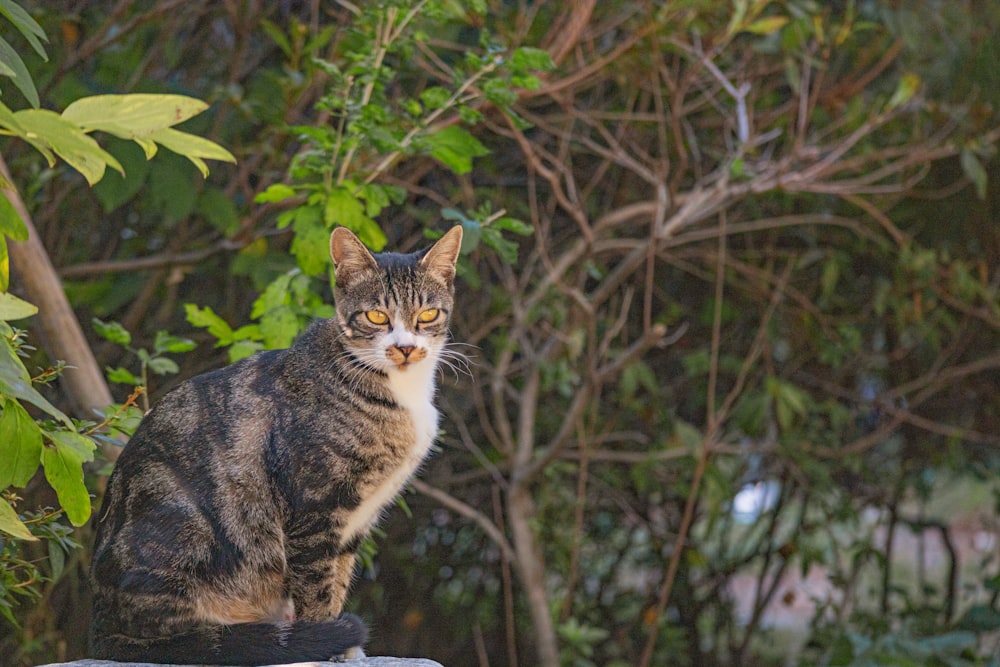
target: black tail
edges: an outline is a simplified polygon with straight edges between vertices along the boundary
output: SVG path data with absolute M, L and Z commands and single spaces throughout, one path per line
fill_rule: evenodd
M 171 636 L 144 638 L 137 638 L 116 634 L 92 638 L 91 652 L 94 658 L 124 662 L 164 663 L 170 664 L 261 665 L 330 660 L 353 648 L 362 646 L 367 638 L 367 631 L 362 621 L 354 615 L 345 613 L 331 622 L 298 622 L 282 624 L 252 623 L 221 626 L 207 626 Z

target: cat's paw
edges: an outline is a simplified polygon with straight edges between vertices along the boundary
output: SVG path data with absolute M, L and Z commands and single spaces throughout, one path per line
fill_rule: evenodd
M 358 646 L 347 650 L 342 654 L 335 656 L 331 659 L 332 662 L 341 663 L 351 660 L 360 659 L 366 657 L 362 647 Z

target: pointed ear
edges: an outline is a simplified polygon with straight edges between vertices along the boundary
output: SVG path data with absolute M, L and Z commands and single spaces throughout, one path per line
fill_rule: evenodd
M 336 280 L 339 285 L 346 286 L 351 283 L 355 276 L 366 270 L 377 270 L 377 265 L 373 256 L 353 232 L 343 227 L 336 227 L 332 233 L 330 243 L 331 257 L 334 263 Z
M 421 260 L 420 264 L 427 269 L 429 273 L 448 285 L 452 285 L 455 275 L 455 267 L 461 247 L 462 237 L 462 225 L 455 225 L 430 248 Z

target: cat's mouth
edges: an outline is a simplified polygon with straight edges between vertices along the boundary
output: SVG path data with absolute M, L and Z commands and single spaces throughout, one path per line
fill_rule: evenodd
M 386 350 L 386 357 L 398 370 L 405 371 L 410 366 L 426 358 L 427 354 L 426 348 L 406 345 L 404 346 L 391 345 Z

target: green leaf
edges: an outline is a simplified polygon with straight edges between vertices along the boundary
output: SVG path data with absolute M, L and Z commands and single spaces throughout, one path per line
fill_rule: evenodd
M 533 234 L 534 230 L 531 225 L 516 218 L 504 216 L 494 221 L 491 226 L 497 229 L 508 231 L 521 236 L 529 236 Z
M 62 412 L 55 407 L 32 386 L 29 374 L 6 339 L 0 339 L 0 395 L 9 398 L 14 398 L 31 403 L 62 422 L 72 428 L 74 423 Z
M 482 242 L 496 251 L 504 262 L 510 264 L 516 264 L 518 256 L 518 245 L 514 242 L 502 237 L 500 230 L 491 226 L 482 228 Z
M 27 241 L 29 237 L 28 229 L 25 223 L 5 193 L 0 196 L 0 232 L 14 240 L 20 242 Z
M 118 321 L 105 322 L 97 318 L 93 318 L 92 322 L 95 332 L 103 338 L 118 345 L 125 346 L 131 344 L 131 334 Z
M 108 380 L 113 383 L 124 384 L 138 386 L 142 384 L 141 380 L 130 371 L 122 367 L 118 367 L 114 368 L 106 368 L 106 375 Z
M 358 197 L 365 201 L 365 215 L 371 218 L 378 216 L 381 211 L 392 203 L 391 196 L 391 192 L 384 186 L 377 184 L 365 184 L 358 191 Z
M 482 89 L 487 100 L 501 108 L 505 109 L 517 102 L 518 96 L 516 92 L 511 89 L 507 82 L 500 79 L 490 79 L 483 84 Z
M 42 462 L 47 480 L 56 492 L 60 504 L 72 524 L 76 526 L 83 525 L 89 519 L 91 512 L 91 504 L 89 494 L 85 486 L 82 466 L 84 462 L 93 460 L 93 451 L 96 446 L 94 442 L 77 433 L 68 431 L 55 431 L 47 434 L 51 441 L 51 446 L 44 446 L 42 452 Z
M 128 94 L 124 95 L 98 95 L 81 98 L 67 106 L 61 115 L 64 119 L 81 127 L 86 131 L 100 130 L 124 139 L 150 138 L 155 133 L 187 120 L 208 108 L 206 103 L 197 99 L 180 95 L 154 94 Z
M 227 237 L 234 235 L 240 228 L 240 215 L 235 203 L 218 187 L 206 187 L 197 199 L 196 210 L 216 229 Z
M 267 311 L 260 319 L 260 331 L 264 338 L 265 346 L 270 349 L 283 349 L 289 347 L 300 330 L 299 319 L 291 308 L 287 306 L 283 306 Z
M 0 37 L 0 64 L 4 66 L 3 74 L 10 77 L 13 83 L 36 111 L 40 105 L 39 97 L 33 81 L 21 57 L 11 45 L 4 39 Z
M 774 401 L 775 413 L 780 427 L 785 430 L 791 429 L 796 417 L 804 417 L 808 411 L 808 396 L 805 392 L 791 384 L 772 377 L 766 380 L 768 392 Z
M 230 363 L 234 363 L 239 360 L 250 356 L 262 349 L 261 343 L 249 340 L 242 340 L 234 343 L 229 349 L 229 359 Z
M 45 432 L 45 435 L 58 447 L 71 452 L 83 462 L 92 462 L 97 445 L 93 440 L 75 431 L 61 430 Z
M 158 375 L 175 374 L 179 372 L 179 365 L 171 359 L 166 357 L 157 357 L 149 360 L 148 367 L 152 372 Z
M 42 436 L 39 427 L 22 406 L 16 400 L 6 399 L 0 402 L 0 460 L 0 490 L 12 486 L 24 488 L 39 467 L 42 444 Z
M 149 134 L 147 138 L 160 144 L 191 161 L 201 172 L 203 176 L 207 176 L 209 171 L 202 159 L 209 159 L 235 163 L 236 159 L 230 152 L 221 146 L 207 139 L 194 135 L 169 128 L 165 128 Z
M 907 73 L 902 76 L 895 91 L 886 106 L 886 111 L 894 109 L 904 104 L 914 96 L 920 87 L 921 80 L 918 75 L 911 73 Z
M 527 70 L 550 71 L 554 69 L 555 65 L 549 52 L 545 50 L 531 47 L 519 47 L 512 53 L 510 61 L 512 66 L 518 69 Z
M 452 95 L 446 88 L 438 86 L 434 86 L 426 89 L 420 94 L 420 99 L 424 106 L 428 110 L 434 110 L 443 108 Z
M 346 188 L 337 186 L 331 189 L 327 196 L 323 211 L 324 221 L 328 227 L 338 223 L 354 232 L 365 245 L 375 251 L 379 251 L 383 249 L 387 241 L 386 237 L 375 221 L 368 217 L 365 213 L 365 208 L 361 201 Z
M 15 117 L 28 134 L 23 138 L 45 154 L 52 164 L 51 151 L 60 156 L 71 166 L 82 174 L 92 186 L 103 177 L 107 165 L 124 175 L 124 170 L 115 158 L 104 150 L 77 126 L 65 120 L 54 112 L 37 108 L 15 112 Z
M 156 334 L 153 346 L 154 350 L 159 353 L 184 353 L 195 349 L 197 345 L 194 341 L 169 334 L 168 332 L 160 330 Z
M 461 224 L 463 231 L 462 241 L 460 251 L 460 255 L 466 255 L 474 251 L 478 246 L 481 240 L 482 234 L 482 227 L 479 221 L 468 219 L 462 221 Z
M 59 542 L 53 540 L 48 542 L 48 550 L 49 562 L 53 581 L 58 580 L 61 576 L 64 570 L 65 564 L 65 552 Z
M 20 519 L 12 506 L 6 501 L 0 498 L 0 530 L 16 538 L 27 541 L 37 541 L 37 538 L 31 534 L 27 527 Z
M 465 129 L 456 125 L 452 125 L 424 138 L 430 155 L 447 166 L 456 174 L 465 174 L 471 171 L 473 158 L 485 155 L 489 153 L 488 149 Z
M 209 307 L 200 308 L 194 304 L 185 304 L 185 311 L 187 321 L 194 326 L 207 329 L 209 333 L 218 339 L 217 347 L 230 344 L 234 338 L 234 332 L 228 323 L 219 316 Z
M 48 57 L 41 41 L 48 41 L 43 29 L 32 17 L 29 13 L 12 0 L 0 0 L 0 13 L 8 19 L 25 38 L 40 57 L 47 61 Z
M 770 35 L 778 31 L 789 22 L 789 18 L 785 16 L 772 16 L 755 21 L 744 27 L 744 31 L 759 35 Z
M 295 235 L 291 245 L 290 252 L 296 256 L 298 265 L 306 275 L 313 276 L 319 275 L 325 271 L 329 265 L 329 244 L 330 234 L 321 218 L 319 210 L 314 207 L 302 207 L 297 210 L 293 222 L 293 228 Z
M 960 155 L 960 163 L 963 171 L 975 187 L 977 197 L 981 200 L 985 200 L 987 192 L 988 182 L 988 176 L 986 171 L 981 162 L 973 151 L 968 149 L 963 149 Z
M 165 155 L 151 165 L 149 178 L 151 203 L 155 210 L 162 211 L 171 222 L 178 222 L 187 218 L 194 212 L 197 202 L 197 190 L 194 186 L 194 177 L 188 165 L 177 156 Z
M 269 20 L 265 19 L 261 21 L 261 26 L 266 34 L 271 38 L 287 58 L 293 57 L 293 52 L 291 44 L 281 28 Z
M 10 266 L 8 247 L 6 238 L 0 234 L 0 292 L 6 292 L 9 288 Z
M 5 321 L 16 320 L 31 316 L 38 312 L 38 308 L 34 305 L 19 298 L 9 293 L 5 292 L 0 294 L 0 319 Z
M 254 203 L 274 203 L 283 201 L 290 198 L 295 197 L 297 193 L 295 189 L 285 184 L 277 183 L 269 186 L 263 191 L 257 194 L 254 199 Z
M 105 212 L 113 211 L 130 201 L 136 196 L 147 182 L 150 171 L 150 163 L 141 148 L 134 143 L 112 138 L 107 145 L 107 150 L 118 159 L 125 172 L 124 177 L 117 178 L 113 177 L 103 179 L 94 186 L 93 191 L 100 202 Z
M 289 291 L 289 287 L 292 277 L 296 274 L 298 274 L 298 270 L 293 270 L 282 275 L 273 280 L 265 289 L 263 293 L 253 302 L 251 313 L 251 317 L 255 319 L 260 318 L 270 310 L 286 306 L 290 303 Z

